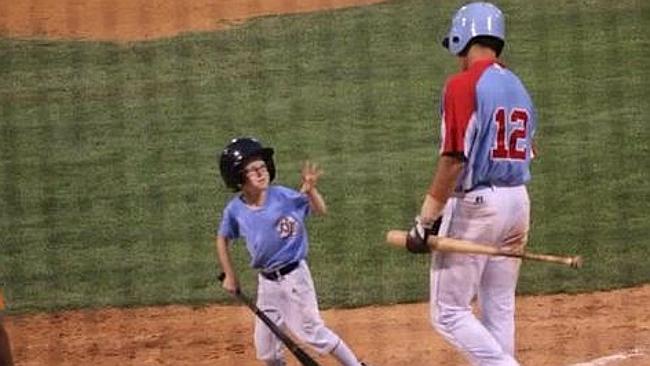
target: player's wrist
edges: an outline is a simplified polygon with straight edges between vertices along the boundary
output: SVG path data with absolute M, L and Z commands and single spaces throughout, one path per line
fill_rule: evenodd
M 301 185 L 305 191 L 306 192 L 310 192 L 315 190 L 317 186 L 317 185 L 316 181 L 307 179 L 303 179 L 301 183 Z
M 420 215 L 417 215 L 414 220 L 416 225 L 425 229 L 430 229 L 433 225 L 435 221 L 436 220 L 431 217 L 424 217 Z
M 432 225 L 437 219 L 441 217 L 445 207 L 445 203 L 431 195 L 432 194 L 427 194 L 420 213 L 418 216 L 423 225 Z
M 301 188 L 300 191 L 306 194 L 311 194 L 314 189 L 314 187 L 304 182 L 301 184 Z

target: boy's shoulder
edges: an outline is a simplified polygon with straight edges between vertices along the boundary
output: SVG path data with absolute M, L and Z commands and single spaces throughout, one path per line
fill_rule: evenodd
M 224 207 L 224 210 L 227 211 L 234 210 L 235 206 L 239 204 L 239 202 L 242 202 L 241 197 L 242 192 L 237 192 L 229 199 Z
M 281 199 L 287 199 L 291 200 L 298 199 L 304 194 L 294 189 L 280 185 L 271 185 L 268 190 L 269 196 Z
M 274 184 L 269 186 L 269 192 L 284 194 L 295 194 L 300 193 L 294 189 L 282 185 Z

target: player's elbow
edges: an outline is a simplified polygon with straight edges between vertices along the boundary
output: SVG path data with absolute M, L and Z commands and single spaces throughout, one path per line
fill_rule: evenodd
M 222 248 L 226 249 L 229 245 L 230 244 L 230 240 L 227 238 L 223 236 L 219 235 L 217 235 L 216 240 L 216 244 L 217 248 Z

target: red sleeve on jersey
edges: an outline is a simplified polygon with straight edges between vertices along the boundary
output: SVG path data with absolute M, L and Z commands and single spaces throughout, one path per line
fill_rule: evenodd
M 465 133 L 470 119 L 475 110 L 475 84 L 469 77 L 469 73 L 461 73 L 452 77 L 447 81 L 443 98 L 442 118 L 443 120 L 441 154 L 446 154 L 463 153 L 464 149 Z
M 442 142 L 440 150 L 441 155 L 456 154 L 464 154 L 465 134 L 471 118 L 476 109 L 476 85 L 479 79 L 485 70 L 495 62 L 492 60 L 478 61 L 468 70 L 454 75 L 448 79 L 443 95 L 442 118 Z

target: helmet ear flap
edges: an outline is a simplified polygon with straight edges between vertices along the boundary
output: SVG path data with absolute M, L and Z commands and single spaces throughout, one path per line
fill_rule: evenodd
M 270 151 L 266 154 L 267 156 L 263 158 L 267 167 L 267 170 L 269 174 L 269 182 L 272 182 L 275 178 L 276 174 L 276 170 L 273 157 L 274 150 L 270 148 L 266 148 L 267 149 L 264 149 Z
M 450 34 L 443 39 L 442 43 L 443 47 L 449 50 L 450 50 L 450 47 L 453 47 L 460 42 L 460 37 L 456 35 L 452 35 Z
M 223 149 L 221 153 L 218 157 L 220 173 L 224 183 L 227 187 L 235 191 L 239 191 L 243 182 L 242 181 L 238 169 L 241 160 L 240 155 L 237 150 L 233 150 L 230 145 Z

